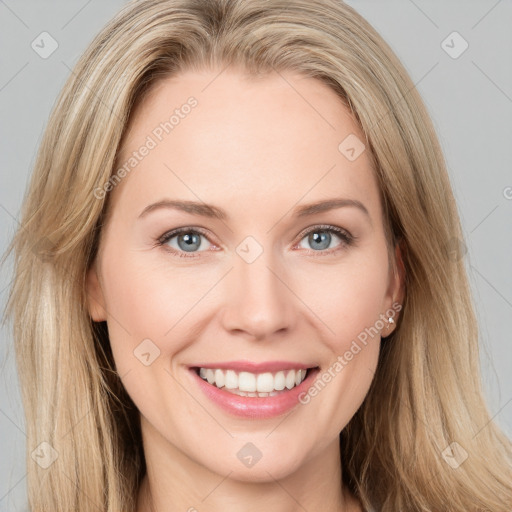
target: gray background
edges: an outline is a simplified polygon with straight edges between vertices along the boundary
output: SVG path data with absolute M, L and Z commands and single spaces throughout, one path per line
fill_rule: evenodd
M 489 407 L 498 424 L 512 438 L 512 339 L 508 322 L 512 315 L 512 77 L 512 4 L 511 0 L 447 1 L 408 0 L 392 1 L 349 0 L 349 4 L 361 13 L 385 38 L 405 65 L 423 97 L 431 114 L 445 153 L 465 233 L 468 252 L 466 260 L 480 321 L 482 370 Z M 18 213 L 40 139 L 54 101 L 79 56 L 104 24 L 126 2 L 119 0 L 94 0 L 28 1 L 0 0 L 0 148 L 2 157 L 0 197 L 0 250 L 4 250 L 18 224 Z M 5 326 L 1 332 L 0 355 L 0 511 L 20 511 L 26 508 L 26 470 L 24 460 L 25 437 L 23 416 L 14 365 L 11 333 Z M 58 42 L 57 50 L 44 60 L 30 46 L 44 30 Z M 469 45 L 468 49 L 456 59 L 443 50 L 442 42 L 456 30 Z M 0 306 L 3 311 L 11 278 L 11 260 L 0 271 Z M 453 47 L 448 51 L 458 52 L 464 42 L 451 36 L 445 44 Z

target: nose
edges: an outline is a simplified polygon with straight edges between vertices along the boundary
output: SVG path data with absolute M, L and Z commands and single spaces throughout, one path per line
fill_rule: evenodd
M 222 318 L 223 326 L 230 333 L 242 332 L 252 339 L 259 340 L 269 339 L 279 334 L 283 334 L 291 329 L 297 317 L 296 305 L 297 300 L 289 287 L 286 270 L 272 256 L 270 251 L 264 251 L 254 262 L 248 263 L 236 255 L 234 267 L 225 280 L 225 300 Z

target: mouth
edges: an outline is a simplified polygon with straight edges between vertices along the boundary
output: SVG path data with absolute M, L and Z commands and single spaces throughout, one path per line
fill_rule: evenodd
M 198 376 L 211 385 L 228 392 L 239 396 L 258 397 L 263 397 L 276 396 L 294 388 L 299 385 L 307 378 L 308 373 L 318 367 L 304 369 L 300 368 L 272 372 L 256 373 L 245 371 L 238 372 L 234 370 L 217 368 L 191 367 Z
M 206 396 L 232 414 L 254 418 L 264 418 L 278 415 L 285 412 L 299 403 L 299 395 L 308 389 L 319 372 L 319 367 L 293 363 L 282 364 L 276 363 L 257 365 L 253 363 L 236 363 L 220 364 L 206 365 L 188 367 L 190 371 Z

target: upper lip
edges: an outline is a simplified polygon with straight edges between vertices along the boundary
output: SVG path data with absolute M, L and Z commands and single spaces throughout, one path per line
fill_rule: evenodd
M 303 369 L 314 368 L 318 365 L 312 364 L 308 365 L 303 363 L 287 361 L 269 361 L 257 363 L 249 361 L 224 361 L 226 362 L 207 363 L 194 365 L 190 368 L 221 369 L 239 371 L 245 371 L 257 374 L 267 372 L 273 372 L 281 370 Z

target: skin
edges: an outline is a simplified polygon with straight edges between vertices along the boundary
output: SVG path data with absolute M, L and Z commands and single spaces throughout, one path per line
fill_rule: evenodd
M 232 69 L 184 73 L 161 82 L 136 110 L 122 147 L 121 163 L 143 144 L 149 134 L 192 95 L 199 103 L 112 191 L 111 215 L 103 229 L 98 255 L 88 275 L 89 311 L 94 321 L 107 321 L 115 363 L 123 383 L 140 412 L 147 472 L 139 494 L 138 511 L 254 511 L 291 512 L 298 509 L 350 512 L 363 509 L 347 489 L 340 486 L 342 465 L 339 454 L 339 434 L 360 406 L 369 389 L 378 360 L 380 335 L 375 336 L 309 404 L 296 406 L 292 412 L 272 419 L 246 419 L 230 415 L 205 397 L 186 368 L 199 362 L 291 360 L 329 369 L 365 328 L 372 326 L 394 304 L 403 300 L 403 266 L 397 249 L 399 272 L 390 271 L 378 186 L 366 151 L 350 162 L 337 147 L 350 134 L 365 139 L 353 117 L 334 92 L 320 81 L 289 72 L 249 80 L 240 72 Z M 224 221 L 171 209 L 157 209 L 138 219 L 143 208 L 164 198 L 200 201 L 225 209 L 229 217 Z M 189 254 L 178 246 L 178 236 L 160 247 L 155 240 L 177 227 L 205 228 L 200 248 Z M 363 202 L 369 215 L 352 205 L 303 217 L 293 216 L 294 207 L 332 198 L 347 198 Z M 358 239 L 348 246 L 333 232 L 328 248 L 316 249 L 305 230 L 323 224 L 340 227 Z M 160 355 L 147 367 L 134 356 L 134 349 L 148 337 L 160 349 Z M 248 264 L 235 250 L 250 235 L 264 248 L 261 256 Z M 248 469 L 237 457 L 237 452 L 250 441 L 264 454 L 258 463 Z M 396 323 L 383 328 L 382 336 L 390 335 Z M 196 256 L 188 258 L 173 255 L 173 250 Z

